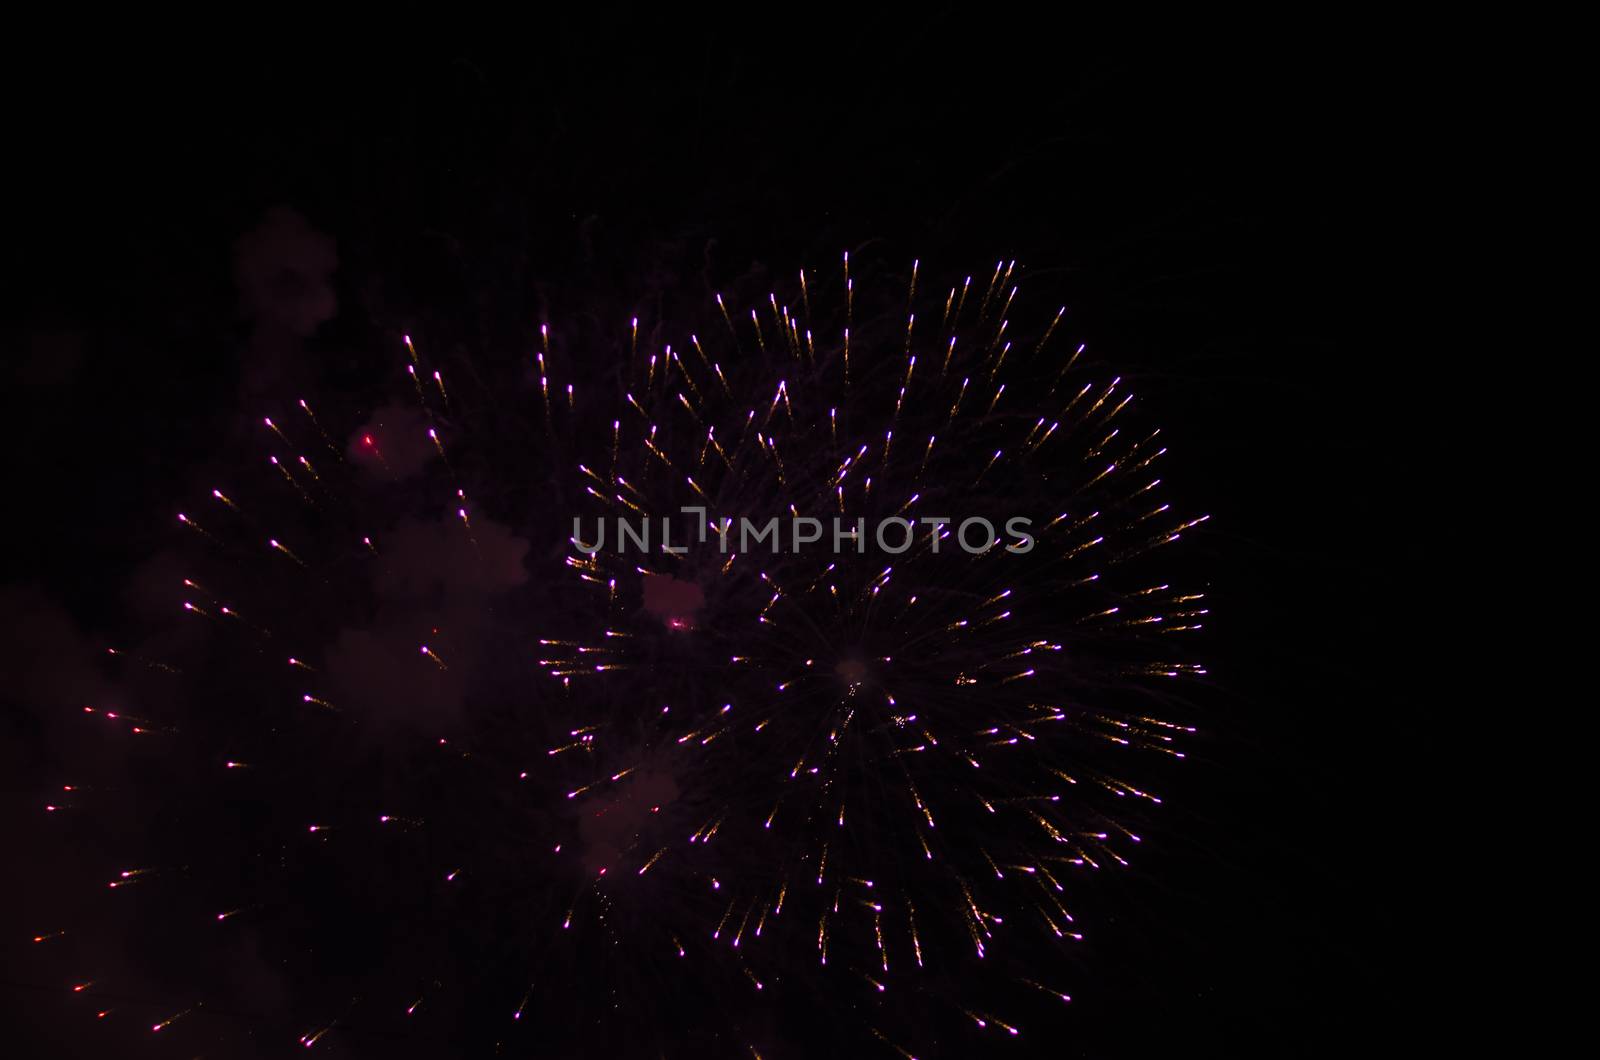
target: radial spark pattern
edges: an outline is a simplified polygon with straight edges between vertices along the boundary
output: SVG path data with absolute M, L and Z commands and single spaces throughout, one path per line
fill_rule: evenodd
M 973 1055 L 987 1038 L 1020 1042 L 1083 987 L 1078 896 L 1131 861 L 1162 800 L 1156 784 L 1192 729 L 1176 680 L 1204 674 L 1186 646 L 1206 614 L 1202 580 L 1172 546 L 1206 517 L 1176 512 L 1162 497 L 1162 435 L 1141 420 L 1126 385 L 1085 353 L 1065 309 L 1029 300 L 1014 264 L 936 285 L 920 274 L 852 276 L 849 257 L 757 299 L 719 295 L 689 327 L 624 322 L 614 351 L 545 326 L 511 367 L 486 355 L 432 361 L 421 339 L 397 342 L 402 390 L 374 411 L 344 398 L 293 401 L 261 420 L 258 468 L 185 509 L 181 612 L 191 629 L 121 654 L 127 686 L 170 704 L 165 711 L 84 710 L 115 739 L 137 734 L 163 796 L 74 802 L 148 844 L 106 881 L 143 904 L 122 914 L 183 925 L 169 953 L 135 949 L 154 972 L 120 987 L 146 1028 L 246 1026 L 259 1038 L 363 1052 L 505 1051 L 558 1055 L 811 1055 L 828 1045 L 864 1055 Z M 271 1003 L 249 977 L 212 973 L 243 945 L 271 969 Z

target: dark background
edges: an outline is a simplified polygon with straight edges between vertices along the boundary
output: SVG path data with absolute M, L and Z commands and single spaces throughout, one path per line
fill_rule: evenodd
M 987 16 L 940 7 L 910 19 L 848 21 L 733 33 L 731 21 L 619 20 L 542 32 L 502 54 L 415 50 L 153 57 L 128 51 L 35 56 L 5 73 L 12 185 L 3 249 L 8 583 L 39 586 L 85 629 L 112 631 L 126 620 L 115 587 L 164 533 L 188 463 L 222 442 L 238 412 L 240 334 L 230 248 L 272 205 L 289 204 L 338 242 L 341 314 L 356 314 L 372 281 L 460 305 L 572 279 L 650 291 L 674 277 L 833 262 L 841 249 L 878 242 L 892 254 L 981 269 L 1014 257 L 1068 291 L 1081 329 L 1121 364 L 1170 433 L 1184 490 L 1214 514 L 1206 544 L 1215 585 L 1212 717 L 1168 839 L 1128 885 L 1127 914 L 1098 929 L 1102 981 L 1063 1028 L 1063 1053 L 1138 1055 L 1169 1046 L 1236 1055 L 1309 1053 L 1389 1034 L 1404 1003 L 1411 900 L 1397 777 L 1417 719 L 1394 636 L 1416 537 L 1403 486 L 1422 464 L 1415 413 L 1399 416 L 1434 353 L 1395 341 L 1395 282 L 1414 259 L 1414 155 L 1427 124 L 1413 123 L 1380 47 L 1319 35 L 1250 43 L 1098 41 L 1057 26 L 989 25 Z M 27 910 L 9 911 L 1 1001 L 37 1055 L 77 1055 L 74 1020 L 29 966 Z M 10 705 L 7 800 L 31 808 L 37 797 L 20 705 Z M 346 325 L 335 318 L 317 340 L 337 344 Z

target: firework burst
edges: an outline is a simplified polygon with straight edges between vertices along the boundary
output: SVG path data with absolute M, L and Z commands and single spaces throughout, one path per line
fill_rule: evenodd
M 249 932 L 294 972 L 292 994 L 270 1019 L 250 1009 L 247 988 L 180 975 L 184 952 L 156 962 L 188 991 L 149 1023 L 169 1036 L 221 1015 L 309 1047 L 362 1049 L 372 1035 L 405 1029 L 426 1050 L 440 1047 L 785 1056 L 833 1042 L 853 1053 L 968 1055 L 1028 1031 L 1079 991 L 1080 897 L 1093 879 L 1127 866 L 1162 801 L 1158 781 L 1193 729 L 1174 687 L 1204 672 L 1186 646 L 1207 612 L 1203 584 L 1172 548 L 1206 516 L 1176 512 L 1162 497 L 1160 432 L 1141 423 L 1126 383 L 1091 360 L 1062 307 L 1031 302 L 1014 262 L 949 282 L 866 270 L 849 259 L 754 297 L 723 292 L 682 334 L 622 319 L 612 355 L 542 326 L 513 366 L 430 361 L 425 342 L 400 339 L 397 399 L 374 410 L 297 401 L 262 419 L 257 467 L 176 519 L 193 548 L 181 603 L 193 658 L 125 657 L 179 685 L 185 705 L 150 720 L 90 707 L 93 723 L 162 741 L 169 788 L 144 859 L 109 883 L 148 896 L 136 914 Z

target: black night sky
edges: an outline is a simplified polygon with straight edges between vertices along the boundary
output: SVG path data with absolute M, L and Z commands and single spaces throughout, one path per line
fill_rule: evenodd
M 587 1053 L 568 1035 L 506 1037 L 436 1021 L 405 1037 L 343 993 L 310 1017 L 292 1005 L 305 983 L 276 984 L 283 1011 L 191 1013 L 164 1039 L 148 1027 L 195 1004 L 196 993 L 167 996 L 196 940 L 183 928 L 80 938 L 63 918 L 121 862 L 124 839 L 75 823 L 109 800 L 143 807 L 140 770 L 65 822 L 42 807 L 87 769 L 75 709 L 116 685 L 103 646 L 134 643 L 149 611 L 142 587 L 181 530 L 171 519 L 244 449 L 270 395 L 306 393 L 339 412 L 396 359 L 396 328 L 418 328 L 451 358 L 529 354 L 535 323 L 588 305 L 598 317 L 657 316 L 741 278 L 835 265 L 842 250 L 962 270 L 1013 258 L 1071 303 L 1074 327 L 1130 380 L 1173 448 L 1166 474 L 1183 500 L 1213 515 L 1185 560 L 1210 586 L 1209 681 L 1191 694 L 1201 730 L 1132 871 L 1096 887 L 1070 1009 L 1017 1042 L 945 1039 L 929 1056 L 1309 1055 L 1342 1050 L 1383 1032 L 1404 1004 L 1400 961 L 1409 905 L 1394 784 L 1416 708 L 1397 672 L 1395 582 L 1416 548 L 1399 489 L 1422 460 L 1398 414 L 1431 352 L 1388 348 L 1393 279 L 1411 254 L 1403 125 L 1379 82 L 1382 50 L 1304 36 L 1262 47 L 1116 41 L 942 5 L 892 21 L 859 9 L 841 26 L 797 11 L 798 28 L 666 14 L 539 31 L 497 52 L 412 43 L 304 54 L 84 52 L 28 57 L 4 72 L 9 156 L 3 309 L 7 522 L 0 729 L 8 865 L 0 885 L 5 1023 L 16 1056 L 287 1056 L 301 1033 L 353 1012 L 316 1046 L 337 1056 L 750 1055 L 737 1038 L 706 1045 L 692 1015 L 653 1027 L 623 998 L 615 1051 Z M 897 1055 L 844 1023 L 827 997 L 797 1001 L 811 1032 L 772 1031 L 762 1056 Z M 317 279 L 266 277 L 272 312 L 252 311 L 239 261 L 279 254 Z M 247 851 L 256 809 L 225 801 L 197 817 Z M 484 947 L 477 973 L 517 995 L 528 978 L 498 948 Z M 337 921 L 340 903 L 307 889 L 304 916 Z M 461 933 L 485 932 L 483 910 L 452 907 Z

